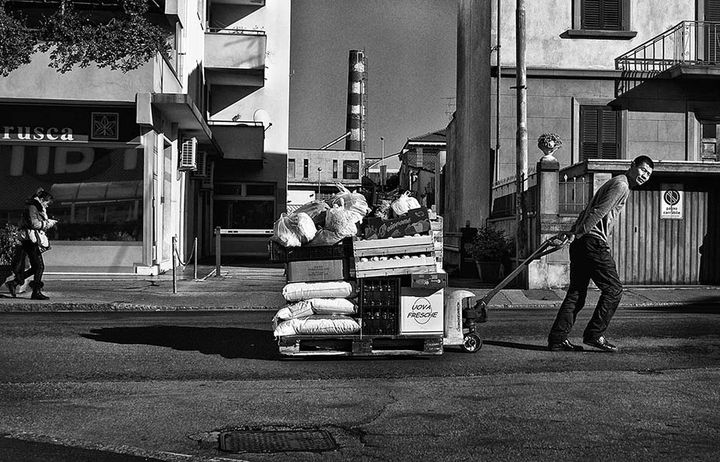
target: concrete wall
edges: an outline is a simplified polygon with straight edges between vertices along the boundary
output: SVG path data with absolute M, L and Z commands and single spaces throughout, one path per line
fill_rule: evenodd
M 223 98 L 226 102 L 214 108 L 211 116 L 211 120 L 231 120 L 234 116 L 239 115 L 239 120 L 252 121 L 254 113 L 262 108 L 269 114 L 272 125 L 266 132 L 265 145 L 265 152 L 286 155 L 289 141 L 289 114 L 290 4 L 285 0 L 268 0 L 263 8 L 234 7 L 230 5 L 213 6 L 213 16 L 224 20 L 223 27 L 228 29 L 232 28 L 254 30 L 265 30 L 267 37 L 265 80 L 263 88 L 247 89 L 219 88 L 217 96 L 213 90 L 214 98 Z
M 537 77 L 528 79 L 528 157 L 531 168 L 542 153 L 536 146 L 536 140 L 541 134 L 549 132 L 557 133 L 563 141 L 563 147 L 554 154 L 562 168 L 580 161 L 579 142 L 579 106 L 586 104 L 606 104 L 614 99 L 614 82 L 613 78 L 595 79 Z M 691 160 L 696 158 L 699 147 L 686 137 L 686 114 L 633 112 L 625 111 L 620 155 L 626 159 L 642 154 L 650 155 L 653 159 L 674 160 Z M 516 164 L 515 158 L 516 104 L 515 90 L 510 88 L 515 82 L 514 77 L 504 77 L 501 83 L 500 137 L 501 153 L 499 164 L 499 179 L 515 175 Z M 495 95 L 493 92 L 489 122 L 491 129 L 491 141 L 488 146 L 495 148 Z
M 457 96 L 453 141 L 448 150 L 448 168 L 446 168 L 446 231 L 456 231 L 468 221 L 472 227 L 482 225 L 489 214 L 489 197 L 491 176 L 490 129 L 487 116 L 490 112 L 490 70 L 488 64 L 490 57 L 489 37 L 490 33 L 490 0 L 460 0 L 458 12 L 457 81 Z
M 527 54 L 526 61 L 528 67 L 537 66 L 557 68 L 614 69 L 614 59 L 684 20 L 695 20 L 695 0 L 675 0 L 671 1 L 649 0 L 630 0 L 631 9 L 630 30 L 638 32 L 634 38 L 627 40 L 609 40 L 566 38 L 559 37 L 567 30 L 573 29 L 572 12 L 573 0 L 526 0 Z M 515 66 L 515 13 L 516 1 L 501 1 L 501 12 L 501 52 L 503 66 Z M 492 2 L 492 43 L 496 44 L 496 12 L 497 0 Z

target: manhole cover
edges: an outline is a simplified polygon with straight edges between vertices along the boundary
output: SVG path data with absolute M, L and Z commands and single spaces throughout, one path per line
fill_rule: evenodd
M 337 450 L 337 445 L 331 434 L 325 430 L 238 430 L 221 432 L 219 437 L 220 449 L 227 452 L 238 453 L 269 453 L 299 451 L 316 452 Z

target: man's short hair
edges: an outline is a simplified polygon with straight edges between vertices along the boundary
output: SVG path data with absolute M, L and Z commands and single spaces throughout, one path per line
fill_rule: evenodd
M 643 163 L 648 165 L 649 167 L 654 169 L 654 164 L 653 160 L 649 157 L 645 155 L 641 155 L 637 157 L 632 161 L 632 165 L 638 166 Z

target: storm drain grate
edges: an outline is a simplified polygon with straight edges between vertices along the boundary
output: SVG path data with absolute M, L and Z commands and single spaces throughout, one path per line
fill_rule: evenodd
M 331 434 L 325 430 L 239 430 L 222 432 L 219 436 L 220 449 L 227 452 L 238 453 L 271 453 L 297 451 L 317 452 L 337 450 L 337 445 Z

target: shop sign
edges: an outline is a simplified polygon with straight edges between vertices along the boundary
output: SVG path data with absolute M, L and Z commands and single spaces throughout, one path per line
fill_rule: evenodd
M 139 141 L 139 130 L 134 117 L 134 108 L 111 108 L 96 106 L 89 107 L 57 106 L 42 107 L 30 105 L 0 105 L 0 143 L 25 142 L 61 142 L 78 143 L 101 142 L 122 142 Z
M 676 184 L 663 184 L 661 187 L 661 219 L 683 219 L 683 211 L 684 193 L 682 189 L 682 185 Z

